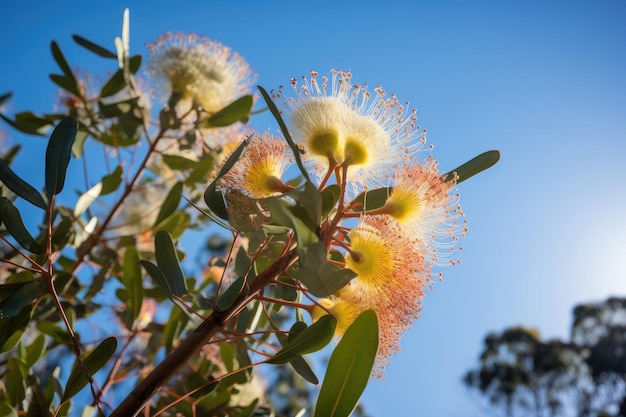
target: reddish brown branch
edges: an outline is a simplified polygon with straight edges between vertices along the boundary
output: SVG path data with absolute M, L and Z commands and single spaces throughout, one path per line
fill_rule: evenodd
M 137 416 L 153 395 L 175 375 L 183 365 L 207 343 L 218 331 L 222 329 L 229 320 L 235 316 L 270 283 L 286 271 L 297 259 L 296 250 L 291 250 L 279 258 L 270 266 L 262 272 L 246 287 L 242 291 L 229 308 L 223 311 L 214 310 L 205 321 L 201 324 L 181 342 L 179 346 L 158 365 L 122 402 L 109 417 L 122 417 Z

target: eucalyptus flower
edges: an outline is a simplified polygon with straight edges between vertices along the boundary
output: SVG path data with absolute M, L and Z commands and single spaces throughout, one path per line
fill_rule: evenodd
M 248 62 L 240 55 L 221 43 L 197 34 L 185 34 L 179 33 L 167 33 L 148 45 L 150 52 L 150 61 L 149 70 L 155 79 L 159 81 L 159 87 L 172 98 L 176 98 L 180 101 L 200 106 L 208 113 L 215 113 L 241 96 L 248 93 L 255 78 Z

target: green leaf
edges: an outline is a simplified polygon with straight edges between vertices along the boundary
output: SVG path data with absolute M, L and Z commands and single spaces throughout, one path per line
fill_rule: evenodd
M 183 189 L 183 182 L 177 182 L 172 188 L 169 192 L 159 211 L 158 215 L 154 224 L 154 226 L 158 225 L 166 219 L 176 211 L 180 203 Z
M 56 74 L 50 74 L 49 76 L 52 81 L 60 87 L 66 90 L 71 93 L 75 96 L 80 97 L 81 93 L 76 82 L 76 80 L 71 78 L 67 76 Z
M 76 136 L 75 140 L 72 146 L 72 154 L 75 158 L 79 158 L 83 155 L 84 151 L 84 146 L 89 134 L 86 130 L 79 129 Z
M 0 417 L 18 417 L 18 414 L 16 409 L 5 403 L 0 403 Z
M 126 85 L 126 81 L 123 69 L 118 69 L 114 74 L 105 84 L 102 88 L 100 95 L 102 98 L 111 96 L 117 93 L 123 89 Z M 137 55 L 130 58 L 129 63 L 129 68 L 132 73 L 136 73 L 139 68 L 141 64 L 141 55 Z
M 222 192 L 217 190 L 217 182 L 213 181 L 207 188 L 204 194 L 204 198 L 205 202 L 212 213 L 224 220 L 228 220 L 228 212 L 226 206 L 224 202 L 224 197 Z
M 0 302 L 0 318 L 5 319 L 14 317 L 20 313 L 24 307 L 31 305 L 37 299 L 45 293 L 46 289 L 40 281 L 30 281 L 32 282 L 4 284 L 0 287 L 4 292 L 10 290 L 12 293 Z
M 289 363 L 295 371 L 307 381 L 315 385 L 319 384 L 319 380 L 309 365 L 306 361 L 302 356 L 298 356 L 293 358 Z
M 336 184 L 332 184 L 326 188 L 321 192 L 322 206 L 322 210 L 321 208 L 323 218 L 327 217 L 331 211 L 336 205 L 339 199 L 341 194 L 340 187 Z
M 7 230 L 23 248 L 33 253 L 39 254 L 43 253 L 43 249 L 39 243 L 33 238 L 24 225 L 20 214 L 17 208 L 5 197 L 0 197 L 0 218 L 5 225 Z
M 190 319 L 181 308 L 176 305 L 172 309 L 168 320 L 163 329 L 163 335 L 161 339 L 161 346 L 165 346 L 166 353 L 170 353 L 173 348 L 173 343 L 182 333 Z
M 6 318 L 2 317 L 0 320 L 0 352 L 6 352 L 13 349 L 20 340 L 24 330 L 29 323 L 32 312 L 32 308 L 28 306 L 22 309 L 19 313 L 10 318 Z
M 204 199 L 206 204 L 213 213 L 225 220 L 228 220 L 228 214 L 221 191 L 217 191 L 217 186 L 220 178 L 228 172 L 241 156 L 250 141 L 249 138 L 244 140 L 227 159 L 216 177 L 207 188 L 204 194 Z
M 226 368 L 227 372 L 232 372 L 237 365 L 235 358 L 235 350 L 233 344 L 226 342 L 224 342 L 219 344 L 220 352 L 220 357 L 223 363 Z
M 143 288 L 142 277 L 137 249 L 133 247 L 128 247 L 125 252 L 124 259 L 124 265 L 122 278 L 122 282 L 126 290 L 128 296 L 127 303 L 127 308 L 130 313 L 126 322 L 127 328 L 131 329 L 133 321 L 140 315 L 143 299 Z
M 48 127 L 52 125 L 52 122 L 46 119 L 42 119 L 31 112 L 21 112 L 15 115 L 15 120 L 12 120 L 0 113 L 0 118 L 2 119 L 15 129 L 27 134 L 30 134 L 40 136 L 45 136 L 43 132 L 48 129 Z
M 320 391 L 315 409 L 314 417 L 348 417 L 357 405 L 359 399 L 369 380 L 378 349 L 378 321 L 375 313 L 371 310 L 367 310 L 360 315 L 348 329 L 332 353 Z
M 219 297 L 217 301 L 217 307 L 219 311 L 224 311 L 228 309 L 232 304 L 240 293 L 246 282 L 246 278 L 243 276 L 241 276 L 230 285 Z
M 247 406 L 240 411 L 236 416 L 237 417 L 250 417 L 254 416 L 259 402 L 259 401 L 258 397 Z
M 361 212 L 373 210 L 384 206 L 388 198 L 392 191 L 392 187 L 386 187 L 360 193 L 349 205 L 350 209 L 356 212 Z
M 257 86 L 261 93 L 272 114 L 276 120 L 286 140 L 292 151 L 298 167 L 301 173 L 307 182 L 311 182 L 309 175 L 302 162 L 300 154 L 300 150 L 294 142 L 278 109 L 273 101 L 269 95 L 263 87 Z
M 65 345 L 69 347 L 72 346 L 73 341 L 65 329 L 63 329 L 57 325 L 51 322 L 47 321 L 39 321 L 36 325 L 39 330 L 45 334 L 49 336 L 57 343 Z
M 78 35 L 75 34 L 71 36 L 75 42 L 79 45 L 96 54 L 104 58 L 117 59 L 117 55 L 109 50 L 94 43 Z
M 113 75 L 104 85 L 101 90 L 100 95 L 102 98 L 111 96 L 117 93 L 122 90 L 125 85 L 124 73 L 122 69 L 118 69 Z
M 36 206 L 46 210 L 47 208 L 47 204 L 39 192 L 33 187 L 17 175 L 3 159 L 0 159 L 0 181 L 16 194 Z
M 2 159 L 6 162 L 6 163 L 10 165 L 11 164 L 13 160 L 19 152 L 21 148 L 21 145 L 16 145 L 12 147 L 3 155 Z
M 179 155 L 172 155 L 164 154 L 162 156 L 163 160 L 171 169 L 183 171 L 181 170 L 187 170 L 195 168 L 197 162 L 184 157 Z
M 322 212 L 322 199 L 321 194 L 313 183 L 309 182 L 305 182 L 303 189 L 295 189 L 287 193 L 292 198 L 301 206 L 305 209 L 307 213 L 316 226 L 320 225 Z
M 214 114 L 205 121 L 206 127 L 225 127 L 240 121 L 246 123 L 253 105 L 253 95 L 245 95 Z
M 326 245 L 320 242 L 306 246 L 305 251 L 300 251 L 299 268 L 297 277 L 307 288 L 311 293 L 317 297 L 326 297 L 336 292 L 347 284 L 352 279 L 357 275 L 349 269 L 337 269 L 328 264 L 327 260 Z
M 20 404 L 25 398 L 27 386 L 27 378 L 29 371 L 27 366 L 17 358 L 9 357 L 3 367 L 7 370 L 3 373 L 3 396 L 10 404 Z
M 46 349 L 46 342 L 44 334 L 39 334 L 25 349 L 26 353 L 24 359 L 27 366 L 31 367 L 44 356 Z
M 58 45 L 55 41 L 51 41 L 51 51 L 54 58 L 57 63 L 64 74 L 66 76 L 75 82 L 76 80 L 74 75 L 63 54 Z
M 149 261 L 145 260 L 140 260 L 140 265 L 143 266 L 146 271 L 149 275 L 155 282 L 166 294 L 169 298 L 173 298 L 173 292 L 168 281 L 167 280 L 164 275 L 158 267 L 158 266 Z
M 299 252 L 303 251 L 307 245 L 318 242 L 318 237 L 301 219 L 297 217 L 285 206 L 280 198 L 269 198 L 267 200 L 272 219 L 280 226 L 287 226 L 292 228 L 296 234 Z
M 48 118 L 45 118 L 38 116 L 32 112 L 28 111 L 23 111 L 25 112 L 20 112 L 15 115 L 15 122 L 18 126 L 24 130 L 29 130 L 38 133 L 44 132 L 46 130 L 52 125 L 52 121 Z
M 11 97 L 13 93 L 11 92 L 7 93 L 5 93 L 1 95 L 0 96 L 0 107 Z
M 487 169 L 496 164 L 500 158 L 500 152 L 496 150 L 492 150 L 483 153 L 442 176 L 443 180 L 447 182 L 454 179 L 454 173 L 458 175 L 457 184 L 458 184 Z
M 89 376 L 93 377 L 102 367 L 106 365 L 110 358 L 114 355 L 117 348 L 117 341 L 115 337 L 110 337 L 103 340 L 82 362 Z M 64 402 L 78 393 L 82 388 L 86 386 L 89 381 L 82 368 L 78 362 L 76 362 L 68 379 L 64 393 L 61 402 Z
M 159 270 L 161 270 L 169 285 L 173 294 L 180 297 L 188 293 L 186 285 L 186 281 L 178 259 L 175 246 L 170 234 L 164 231 L 158 231 L 155 236 L 155 256 Z
M 123 170 L 121 166 L 117 166 L 112 173 L 106 176 L 102 177 L 101 184 L 102 182 L 102 190 L 100 191 L 100 195 L 106 195 L 111 193 L 117 190 L 122 181 Z
M 213 155 L 207 154 L 200 159 L 196 164 L 191 172 L 185 181 L 186 183 L 190 184 L 194 184 L 199 182 L 206 183 L 209 171 L 213 166 L 214 162 Z
M 52 133 L 49 142 L 46 153 L 45 175 L 46 191 L 49 197 L 57 194 L 63 189 L 65 180 L 67 167 L 70 159 L 72 145 L 76 136 L 78 124 L 74 117 L 68 116 L 59 122 Z
M 301 331 L 272 357 L 265 362 L 272 364 L 283 364 L 289 362 L 295 358 L 305 354 L 315 352 L 325 347 L 333 338 L 337 322 L 333 315 L 325 315 L 309 327 Z

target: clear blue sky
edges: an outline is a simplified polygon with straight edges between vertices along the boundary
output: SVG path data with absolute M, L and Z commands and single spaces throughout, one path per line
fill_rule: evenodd
M 535 326 L 547 337 L 566 337 L 573 304 L 604 299 L 611 294 L 626 296 L 626 185 L 626 3 L 622 1 L 387 1 L 383 2 L 207 1 L 168 2 L 158 1 L 31 1 L 0 2 L 0 92 L 14 91 L 13 110 L 30 109 L 49 111 L 56 92 L 46 75 L 57 70 L 49 52 L 49 40 L 57 39 L 72 64 L 89 68 L 101 62 L 85 53 L 70 40 L 74 32 L 113 49 L 112 39 L 119 34 L 124 6 L 131 10 L 131 51 L 145 53 L 144 45 L 166 31 L 198 32 L 221 41 L 244 55 L 259 74 L 259 84 L 271 89 L 313 69 L 324 72 L 332 68 L 352 69 L 355 80 L 378 84 L 419 108 L 419 122 L 427 131 L 443 170 L 450 169 L 485 150 L 500 149 L 503 160 L 494 168 L 460 186 L 461 200 L 470 228 L 460 266 L 444 270 L 444 280 L 427 295 L 422 317 L 402 340 L 403 352 L 395 356 L 382 381 L 372 381 L 362 400 L 371 416 L 482 416 L 482 411 L 459 382 L 464 372 L 476 363 L 484 334 L 517 324 Z M 19 172 L 33 168 L 25 152 L 16 168 Z M 42 161 L 37 150 L 31 160 Z

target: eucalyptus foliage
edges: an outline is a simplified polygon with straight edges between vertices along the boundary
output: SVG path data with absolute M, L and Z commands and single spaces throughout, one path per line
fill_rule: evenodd
M 336 212 L 342 192 L 335 183 L 318 190 L 311 180 L 282 117 L 268 92 L 259 87 L 261 101 L 247 93 L 218 110 L 210 112 L 194 103 L 184 115 L 176 111 L 179 97 L 174 93 L 163 103 L 146 103 L 135 79 L 146 59 L 130 54 L 127 19 L 113 50 L 74 34 L 73 41 L 111 66 L 107 77 L 98 88 L 89 83 L 64 56 L 61 44 L 53 41 L 50 49 L 59 71 L 48 78 L 59 87 L 64 111 L 50 115 L 25 110 L 14 115 L 0 114 L 5 123 L 24 134 L 50 138 L 28 146 L 46 146 L 45 161 L 32 161 L 33 166 L 44 167 L 44 182 L 12 169 L 12 161 L 28 152 L 16 147 L 5 152 L 0 162 L 0 216 L 3 226 L 0 232 L 0 415 L 60 416 L 73 415 L 144 415 L 234 416 L 273 415 L 273 406 L 264 396 L 256 366 L 263 365 L 263 374 L 285 365 L 313 386 L 321 381 L 305 356 L 326 348 L 336 336 L 337 319 L 328 314 L 313 322 L 296 307 L 339 291 L 356 275 L 351 269 L 334 266 L 318 230 Z M 246 151 L 248 138 L 230 152 L 216 145 L 191 159 L 185 154 L 205 131 L 216 132 L 248 123 L 258 111 L 271 110 L 298 165 L 299 174 L 288 192 L 261 200 L 226 194 L 219 183 Z M 353 412 L 369 379 L 378 350 L 379 322 L 374 311 L 366 310 L 353 322 L 335 347 L 326 368 L 314 412 L 316 416 L 346 416 Z M 443 175 L 446 180 L 462 181 L 496 163 L 499 154 L 492 150 Z M 356 214 L 382 207 L 391 190 L 383 188 L 356 195 L 353 201 Z M 186 247 L 204 244 L 202 239 L 190 240 L 189 233 L 200 231 L 208 249 L 191 253 L 211 254 L 192 269 Z M 80 167 L 86 176 L 81 184 L 69 175 L 68 166 Z M 40 217 L 38 221 L 20 214 L 31 204 Z M 167 153 L 160 146 L 173 137 L 177 152 Z M 10 100 L 9 92 L 0 101 Z M 148 217 L 149 224 L 138 227 Z

